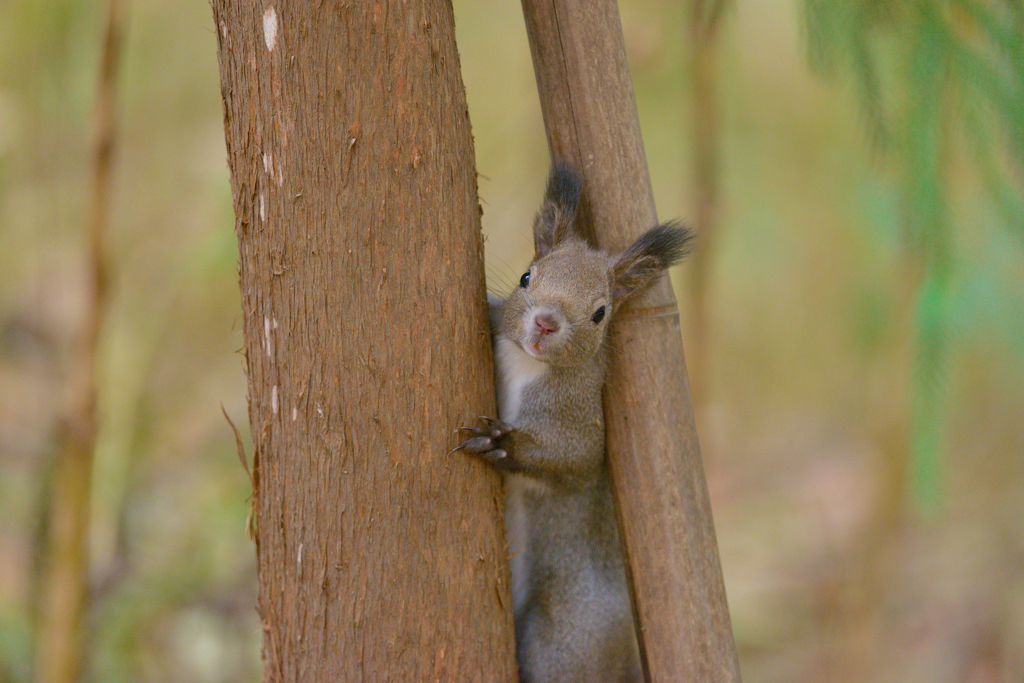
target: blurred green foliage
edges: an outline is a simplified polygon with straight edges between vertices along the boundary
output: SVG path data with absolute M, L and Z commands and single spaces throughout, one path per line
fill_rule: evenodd
M 920 509 L 932 512 L 939 501 L 944 398 L 951 332 L 959 323 L 953 316 L 959 275 L 948 200 L 951 148 L 961 137 L 972 148 L 992 199 L 1012 232 L 1024 237 L 1024 209 L 1019 162 L 1024 153 L 1024 8 L 1014 0 L 855 0 L 851 2 L 804 0 L 804 16 L 810 63 L 825 75 L 852 74 L 869 130 L 876 144 L 902 168 L 903 241 L 909 266 L 923 267 L 916 305 L 917 344 L 913 397 L 911 479 Z
M 805 5 L 737 0 L 727 4 L 720 25 L 722 220 L 710 295 L 709 392 L 697 418 L 745 681 L 1014 681 L 1024 679 L 1024 391 L 1024 279 L 1021 221 L 1020 4 L 955 1 L 943 3 L 825 0 Z M 244 532 L 248 489 L 220 403 L 243 430 L 247 421 L 232 209 L 226 167 L 213 25 L 206 3 L 141 0 L 133 2 L 123 69 L 111 231 L 112 301 L 102 341 L 101 432 L 95 467 L 89 681 L 228 682 L 258 680 L 260 639 L 253 549 Z M 88 146 L 103 6 L 83 0 L 13 0 L 0 5 L 0 378 L 0 683 L 30 681 L 34 576 L 47 469 L 71 340 L 78 329 Z M 476 143 L 490 286 L 499 291 L 517 280 L 531 252 L 530 226 L 549 162 L 520 7 L 514 0 L 455 2 L 459 47 Z M 687 73 L 687 6 L 671 0 L 622 0 L 620 8 L 656 198 L 662 218 L 692 216 Z M 943 502 L 927 523 L 903 516 L 895 462 L 910 467 L 903 431 L 913 428 L 921 471 L 910 470 L 924 502 L 942 484 Z

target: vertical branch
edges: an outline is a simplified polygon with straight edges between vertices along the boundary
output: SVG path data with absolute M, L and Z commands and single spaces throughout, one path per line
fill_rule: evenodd
M 724 0 L 717 0 L 709 10 L 707 0 L 692 0 L 689 21 L 690 45 L 690 73 L 692 114 L 691 137 L 693 149 L 693 172 L 692 189 L 694 205 L 693 224 L 702 246 L 692 256 L 689 265 L 691 296 L 689 319 L 691 345 L 688 351 L 688 373 L 695 404 L 700 406 L 707 397 L 708 355 L 707 335 L 708 317 L 708 289 L 713 269 L 714 250 L 716 245 L 719 210 L 718 186 L 719 180 L 718 148 L 719 144 L 719 108 L 717 88 L 717 54 L 718 30 Z
M 604 393 L 607 457 L 630 583 L 645 674 L 650 681 L 740 681 L 706 482 L 688 387 L 675 298 L 667 277 L 628 306 L 611 327 L 615 346 L 626 351 L 614 355 Z M 585 177 L 584 219 L 590 221 L 598 246 L 613 252 L 624 248 L 657 220 L 616 0 L 522 0 L 551 156 L 575 162 Z
M 906 179 L 907 229 L 910 249 L 920 255 L 923 269 L 915 310 L 916 335 L 910 433 L 910 481 L 915 502 L 920 512 L 933 513 L 940 502 L 940 449 L 941 413 L 948 360 L 948 318 L 953 266 L 950 239 L 950 219 L 946 197 L 949 147 L 948 96 L 950 85 L 947 60 L 950 51 L 934 9 L 923 5 L 919 10 L 917 30 L 909 58 L 907 80 L 910 94 L 906 125 L 907 174 Z
M 92 469 L 97 429 L 97 351 L 106 303 L 107 266 L 105 252 L 112 155 L 115 138 L 115 91 L 125 14 L 119 0 L 111 0 L 108 10 L 94 122 L 94 143 L 91 173 L 90 205 L 87 221 L 87 297 L 81 332 L 67 389 L 66 404 L 58 435 L 58 451 L 51 484 L 48 534 L 40 594 L 39 620 L 36 636 L 36 676 L 39 683 L 74 683 L 80 679 L 84 655 L 82 623 L 87 604 L 88 584 L 88 535 Z

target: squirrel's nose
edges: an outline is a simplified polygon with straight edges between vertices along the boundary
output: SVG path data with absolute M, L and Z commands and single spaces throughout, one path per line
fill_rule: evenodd
M 541 336 L 556 333 L 560 328 L 560 324 L 556 318 L 550 313 L 541 312 L 534 315 L 534 324 Z

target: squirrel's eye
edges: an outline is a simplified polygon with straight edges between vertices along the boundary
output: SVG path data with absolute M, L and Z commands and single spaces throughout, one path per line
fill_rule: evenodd
M 520 287 L 526 288 L 530 281 L 530 271 L 526 271 L 522 276 L 520 280 Z
M 592 317 L 592 321 L 596 324 L 600 323 L 603 318 L 604 318 L 605 314 L 605 306 L 600 306 L 595 312 Z

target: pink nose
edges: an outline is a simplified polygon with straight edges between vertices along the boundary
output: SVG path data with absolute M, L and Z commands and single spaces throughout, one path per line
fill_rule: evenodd
M 545 313 L 538 313 L 534 318 L 534 323 L 538 331 L 542 336 L 555 333 L 560 329 L 560 324 L 551 314 Z

